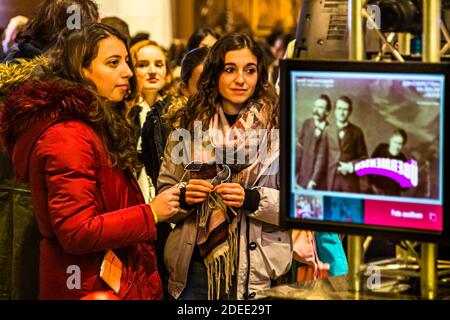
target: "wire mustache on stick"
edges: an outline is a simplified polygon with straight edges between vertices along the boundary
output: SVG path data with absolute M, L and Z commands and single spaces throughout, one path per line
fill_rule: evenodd
M 230 180 L 231 176 L 231 170 L 228 165 L 222 164 L 221 166 L 222 168 L 211 181 L 211 184 L 215 187 Z M 202 162 L 193 160 L 185 166 L 184 171 L 185 171 L 178 184 L 178 187 L 181 187 L 184 179 L 189 172 L 199 172 L 202 167 Z M 214 195 L 210 192 L 208 199 L 208 208 L 212 209 L 216 208 L 219 204 Z M 206 227 L 208 215 L 202 213 L 199 223 L 199 227 Z
M 224 164 L 222 166 L 222 170 L 219 172 L 217 174 L 213 179 L 211 183 L 215 187 L 220 184 L 225 182 L 229 181 L 229 180 L 231 176 L 231 171 L 228 165 Z
M 222 169 L 214 178 L 213 178 L 211 182 L 214 187 L 215 187 L 220 184 L 228 181 L 231 177 L 231 170 L 228 165 L 224 164 L 221 165 Z M 181 184 L 189 172 L 198 172 L 202 169 L 202 164 L 199 160 L 195 160 L 190 162 L 184 167 L 184 173 L 182 177 L 181 177 L 179 181 L 178 186 L 181 187 L 180 183 Z

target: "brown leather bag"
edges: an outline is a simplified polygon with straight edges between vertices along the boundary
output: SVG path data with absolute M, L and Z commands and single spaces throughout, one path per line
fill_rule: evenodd
M 329 274 L 328 270 L 320 270 L 319 268 L 318 275 L 314 276 L 314 267 L 310 265 L 302 265 L 297 268 L 297 272 L 296 281 L 299 282 L 311 281 L 319 279 L 323 279 L 328 278 Z

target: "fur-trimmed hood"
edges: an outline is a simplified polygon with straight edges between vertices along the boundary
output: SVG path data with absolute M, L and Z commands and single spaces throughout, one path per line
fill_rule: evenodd
M 33 146 L 41 134 L 51 125 L 56 122 L 67 119 L 78 119 L 82 120 L 89 119 L 91 113 L 95 108 L 96 99 L 92 93 L 76 84 L 59 79 L 50 79 L 48 80 L 36 80 L 28 81 L 9 92 L 5 102 L 0 104 L 0 145 L 11 155 L 16 175 L 20 180 L 26 180 L 28 176 L 28 162 Z
M 12 90 L 16 87 L 33 78 L 37 73 L 41 74 L 50 73 L 50 68 L 46 59 L 42 56 L 38 56 L 32 60 L 18 59 L 13 61 L 5 64 L 0 64 L 0 98 L 4 97 Z

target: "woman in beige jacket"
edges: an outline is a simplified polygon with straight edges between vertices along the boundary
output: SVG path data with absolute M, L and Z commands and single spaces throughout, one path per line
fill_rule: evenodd
M 176 225 L 169 237 L 165 249 L 165 262 L 170 274 L 169 283 L 169 293 L 177 299 L 252 299 L 262 290 L 270 288 L 271 282 L 286 273 L 291 266 L 292 248 L 289 232 L 279 229 L 278 115 L 279 109 L 278 100 L 273 87 L 269 84 L 261 50 L 250 36 L 235 33 L 223 37 L 211 48 L 198 83 L 199 93 L 191 98 L 185 111 L 181 117 L 181 128 L 172 133 L 167 143 L 158 181 L 158 189 L 162 191 L 175 185 L 181 188 L 180 209 L 173 221 Z

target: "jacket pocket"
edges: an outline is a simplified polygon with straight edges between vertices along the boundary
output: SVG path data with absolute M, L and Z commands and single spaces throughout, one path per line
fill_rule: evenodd
M 175 271 L 175 268 L 179 251 L 180 243 L 181 232 L 182 230 L 181 226 L 177 226 L 172 230 L 167 239 L 164 249 L 164 263 L 170 275 Z
M 263 255 L 265 263 L 265 267 L 268 271 L 271 279 L 276 279 L 286 273 L 290 269 L 292 258 L 292 241 L 289 231 L 283 231 L 274 226 L 263 224 L 261 228 L 261 254 Z

